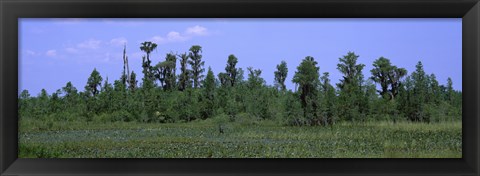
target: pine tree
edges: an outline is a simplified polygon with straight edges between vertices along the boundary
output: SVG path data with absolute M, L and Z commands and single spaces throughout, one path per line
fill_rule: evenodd
M 100 74 L 95 68 L 92 72 L 89 78 L 88 79 L 86 87 L 85 85 L 85 90 L 89 93 L 88 95 L 94 96 L 98 95 L 99 91 L 98 89 L 101 85 L 101 81 L 104 79 L 100 76 Z
M 197 88 L 201 86 L 200 83 L 200 81 L 203 77 L 202 73 L 203 73 L 205 69 L 203 68 L 204 62 L 203 60 L 202 62 L 202 55 L 200 54 L 202 51 L 202 47 L 198 45 L 195 45 L 190 48 L 189 58 L 192 59 L 187 62 L 191 65 L 193 81 L 193 83 L 194 88 Z

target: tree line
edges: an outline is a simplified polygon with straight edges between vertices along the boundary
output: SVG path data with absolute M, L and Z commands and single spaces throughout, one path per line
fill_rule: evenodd
M 182 122 L 211 118 L 220 115 L 227 115 L 231 121 L 248 116 L 258 120 L 265 119 L 277 120 L 286 125 L 332 125 L 340 121 L 362 122 L 367 121 L 393 121 L 432 122 L 460 120 L 462 115 L 462 92 L 454 90 L 451 78 L 447 79 L 447 85 L 440 85 L 434 73 L 426 74 L 421 61 L 417 62 L 415 70 L 410 75 L 406 69 L 395 66 L 389 59 L 381 57 L 374 61 L 370 77 L 365 77 L 362 72 L 366 65 L 356 62 L 359 57 L 352 51 L 339 58 L 337 69 L 343 76 L 336 85 L 332 85 L 328 72 L 321 73 L 317 61 L 311 56 L 306 56 L 296 68 L 291 81 L 296 84 L 295 90 L 287 90 L 285 83 L 289 72 L 286 61 L 282 61 L 277 65 L 274 74 L 274 85 L 267 85 L 265 80 L 261 77 L 262 70 L 248 67 L 246 71 L 236 66 L 239 60 L 234 54 L 228 56 L 224 72 L 214 74 L 210 67 L 206 69 L 202 55 L 202 46 L 194 45 L 186 52 L 179 54 L 167 53 L 163 61 L 153 64 L 149 54 L 157 48 L 157 44 L 148 41 L 141 43 L 139 49 L 146 54 L 142 57 L 142 83 L 138 82 L 136 73 L 129 70 L 126 46 L 123 51 L 123 69 L 121 77 L 111 83 L 107 78 L 103 79 L 99 71 L 94 68 L 87 80 L 84 91 L 79 90 L 69 81 L 65 86 L 49 95 L 44 88 L 37 96 L 31 96 L 26 89 L 19 94 L 19 118 L 48 119 L 70 121 L 96 121 L 109 122 L 120 121 L 157 122 L 163 123 Z M 177 74 L 177 63 L 179 63 L 179 74 Z M 381 87 L 377 91 L 376 84 Z

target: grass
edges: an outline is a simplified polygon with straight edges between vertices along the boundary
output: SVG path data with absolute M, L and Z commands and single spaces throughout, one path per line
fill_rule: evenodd
M 230 122 L 219 119 L 208 119 L 208 120 L 185 123 L 159 124 L 160 123 L 149 124 L 133 122 L 118 122 L 106 124 L 100 123 L 70 122 L 47 122 L 31 120 L 21 120 L 19 135 L 19 158 L 26 158 L 462 158 L 462 143 L 461 122 L 448 122 L 427 124 L 403 122 L 394 124 L 389 122 L 371 122 L 359 124 L 345 123 L 339 123 L 332 127 L 294 127 L 282 126 L 272 121 L 262 121 L 255 123 L 244 123 Z M 222 124 L 225 129 L 223 134 L 219 133 L 218 124 Z

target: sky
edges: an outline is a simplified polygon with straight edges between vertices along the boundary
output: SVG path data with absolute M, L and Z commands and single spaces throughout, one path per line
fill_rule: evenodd
M 60 19 L 46 18 L 20 18 L 19 25 L 19 92 L 26 89 L 35 97 L 44 88 L 50 94 L 63 87 L 70 81 L 78 90 L 83 91 L 89 76 L 95 67 L 104 79 L 108 77 L 110 83 L 120 78 L 123 68 L 123 48 L 125 44 L 130 67 L 136 74 L 140 84 L 143 75 L 141 65 L 143 53 L 139 48 L 141 42 L 150 41 L 157 43 L 158 47 L 151 55 L 152 65 L 165 60 L 166 54 L 171 52 L 179 54 L 187 52 L 192 45 L 202 45 L 202 58 L 205 62 L 205 74 L 210 66 L 216 77 L 219 72 L 224 72 L 228 56 L 233 53 L 238 59 L 237 67 L 241 67 L 245 71 L 244 78 L 248 76 L 247 66 L 262 70 L 262 76 L 268 85 L 273 85 L 275 66 L 285 59 L 288 67 L 287 89 L 294 89 L 292 79 L 297 67 L 306 56 L 314 57 L 320 68 L 320 73 L 329 72 L 333 84 L 338 83 L 342 76 L 337 69 L 339 58 L 351 51 L 360 56 L 356 62 L 367 65 L 363 71 L 365 78 L 371 77 L 372 62 L 382 56 L 390 59 L 393 65 L 407 69 L 409 75 L 413 72 L 418 61 L 422 61 L 426 74 L 434 73 L 440 84 L 445 85 L 448 77 L 452 77 L 454 90 L 462 90 L 462 80 L 462 22 L 461 18 L 359 19 L 312 18 L 306 19 L 261 19 L 203 18 L 187 19 L 177 18 L 143 19 L 91 18 L 80 19 L 64 18 Z

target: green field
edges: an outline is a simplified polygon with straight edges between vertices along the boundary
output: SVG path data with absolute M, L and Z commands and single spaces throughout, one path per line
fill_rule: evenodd
M 462 143 L 461 122 L 423 123 L 412 123 L 406 122 L 394 123 L 390 122 L 352 123 L 342 123 L 329 127 L 316 126 L 312 127 L 300 127 L 282 126 L 272 121 L 263 121 L 252 123 L 226 122 L 215 118 L 202 121 L 196 121 L 188 123 L 154 124 L 131 122 L 119 122 L 106 124 L 98 123 L 72 122 L 62 122 L 48 123 L 33 120 L 21 121 L 19 136 L 19 158 L 26 158 L 393 158 L 462 158 Z M 224 133 L 219 133 L 219 124 L 223 125 Z

